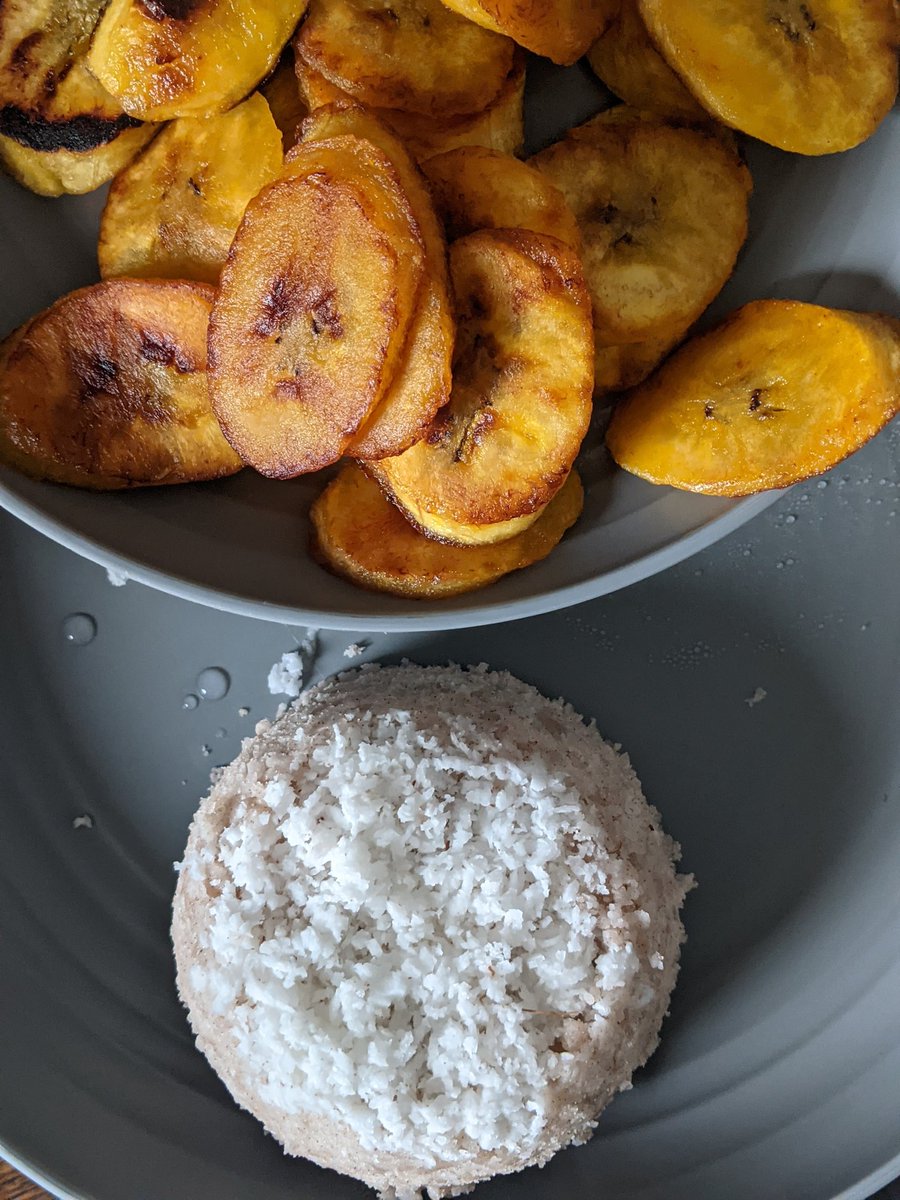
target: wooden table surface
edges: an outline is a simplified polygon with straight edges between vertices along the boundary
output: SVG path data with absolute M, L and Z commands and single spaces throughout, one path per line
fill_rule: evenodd
M 0 1200 L 53 1200 L 48 1194 L 25 1179 L 0 1161 Z M 900 1200 L 900 1179 L 876 1195 L 872 1200 Z

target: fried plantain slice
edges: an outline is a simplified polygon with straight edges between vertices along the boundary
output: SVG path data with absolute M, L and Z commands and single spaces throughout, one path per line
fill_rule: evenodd
M 511 40 L 492 33 L 458 16 L 437 0 L 310 0 L 309 10 L 295 40 L 295 53 L 304 63 L 348 95 L 370 106 L 396 109 L 440 119 L 484 111 L 499 94 L 512 67 L 515 48 Z
M 602 114 L 530 160 L 564 193 L 578 220 L 584 245 L 584 267 L 594 307 L 594 321 L 598 343 L 606 345 L 664 338 L 692 324 L 728 280 L 746 235 L 751 178 L 734 145 L 714 129 L 676 127 L 620 107 Z
M 0 161 L 20 183 L 41 195 L 87 192 L 99 187 L 124 166 L 155 133 L 155 128 L 130 118 L 89 72 L 84 61 L 92 34 L 105 6 L 105 0 L 83 0 L 75 5 L 66 0 L 18 0 L 0 5 Z
M 697 121 L 708 120 L 709 116 L 656 49 L 640 15 L 636 0 L 620 0 L 618 12 L 587 54 L 588 61 L 595 72 L 613 93 L 628 105 L 664 117 Z
M 868 138 L 889 111 L 898 93 L 897 47 L 900 41 L 896 0 L 727 0 L 639 0 L 640 12 L 654 43 L 703 106 L 726 124 L 785 150 L 814 156 L 849 149 Z
M 422 235 L 425 259 L 423 289 L 410 329 L 402 361 L 385 395 L 348 446 L 348 453 L 360 459 L 379 459 L 399 454 L 423 436 L 437 412 L 449 399 L 455 326 L 450 295 L 445 240 L 426 183 L 401 141 L 371 112 L 348 100 L 318 109 L 304 124 L 304 143 L 348 134 L 366 140 L 385 154 L 394 169 Z
M 227 113 L 209 118 L 181 118 L 169 124 L 135 162 L 121 172 L 111 187 L 101 219 L 98 252 L 101 277 L 121 276 L 194 279 L 216 284 L 247 203 L 266 185 L 280 175 L 283 160 L 281 135 L 265 99 L 256 93 Z
M 306 0 L 197 0 L 111 0 L 92 40 L 88 58 L 90 70 L 127 113 L 145 120 L 161 121 L 179 117 L 207 115 L 227 110 L 247 95 L 273 68 L 308 4 Z
M 310 109 L 301 93 L 299 83 L 294 70 L 293 50 L 288 48 L 283 54 L 272 74 L 261 84 L 259 89 L 267 102 L 273 117 L 282 135 L 283 150 L 285 154 L 298 140 L 303 122 L 309 114 Z
M 290 478 L 336 462 L 385 394 L 402 359 L 423 276 L 424 256 L 421 233 L 390 160 L 369 142 L 347 136 L 300 146 L 291 156 L 285 177 L 268 186 L 249 204 L 224 268 L 210 327 L 210 382 L 213 405 L 227 437 L 251 466 L 271 477 Z
M 426 535 L 457 544 L 485 544 L 501 541 L 525 529 L 561 487 L 574 461 L 590 420 L 593 352 L 589 299 L 576 254 L 554 239 L 518 230 L 489 230 L 472 234 L 451 245 L 450 262 L 458 319 L 452 395 L 425 438 L 401 455 L 369 467 L 377 481 Z
M 612 6 L 611 0 L 443 0 L 449 8 L 486 28 L 505 34 L 533 53 L 544 56 L 561 65 L 571 65 L 584 55 L 600 34 L 610 18 Z
M 441 599 L 483 588 L 513 571 L 525 568 L 546 557 L 581 515 L 584 496 L 579 476 L 574 469 L 561 489 L 529 529 L 506 542 L 488 546 L 463 547 L 441 544 L 422 535 L 407 521 L 398 508 L 385 497 L 376 482 L 357 466 L 347 464 L 311 506 L 311 547 L 313 556 L 331 571 L 364 588 L 415 599 Z
M 517 47 L 512 66 L 500 91 L 488 107 L 477 113 L 440 119 L 390 108 L 375 107 L 376 114 L 400 136 L 409 151 L 417 161 L 422 162 L 435 155 L 465 145 L 482 145 L 509 154 L 519 154 L 524 143 L 524 110 L 525 56 Z M 302 97 L 311 110 L 335 101 L 350 98 L 299 59 L 296 64 L 297 77 Z
M 686 343 L 650 380 L 627 395 L 616 409 L 606 437 L 609 449 L 621 467 L 650 481 L 692 491 L 725 496 L 741 496 L 789 485 L 827 470 L 871 439 L 900 409 L 900 322 L 896 318 L 834 310 L 797 302 L 771 300 L 754 302 L 736 311 L 715 329 Z
M 674 348 L 682 341 L 688 330 L 684 329 L 663 338 L 611 346 L 597 345 L 595 355 L 595 396 L 626 390 L 635 386 L 647 379 Z
M 519 228 L 555 237 L 575 251 L 580 251 L 581 240 L 576 219 L 562 193 L 537 169 L 510 156 L 482 147 L 464 147 L 431 158 L 422 166 L 450 241 L 481 229 L 494 228 Z
M 214 290 L 202 284 L 166 281 L 118 280 L 97 284 L 65 296 L 8 338 L 0 355 L 0 460 L 36 478 L 101 490 L 200 481 L 233 474 L 243 465 L 222 435 L 209 402 L 206 371 L 206 338 Z

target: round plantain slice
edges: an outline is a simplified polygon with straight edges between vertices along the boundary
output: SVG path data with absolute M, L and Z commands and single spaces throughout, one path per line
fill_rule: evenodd
M 92 39 L 87 65 L 106 90 L 118 100 L 126 112 L 143 120 L 163 121 L 178 117 L 207 115 L 226 110 L 244 98 L 273 68 L 308 4 L 306 0 L 191 0 L 111 0 Z
M 380 459 L 399 454 L 423 436 L 437 412 L 449 399 L 455 326 L 449 289 L 446 242 L 426 183 L 403 144 L 384 123 L 367 110 L 349 100 L 317 109 L 304 125 L 303 143 L 346 135 L 364 139 L 386 155 L 397 176 L 422 235 L 425 263 L 422 292 L 410 329 L 402 361 L 383 398 L 349 445 L 347 453 L 360 459 Z M 288 155 L 288 170 L 294 156 Z
M 280 174 L 282 166 L 282 137 L 264 97 L 257 93 L 227 113 L 209 118 L 182 118 L 169 124 L 135 162 L 119 174 L 110 190 L 101 219 L 98 252 L 101 277 L 121 276 L 194 279 L 216 284 L 247 203 L 266 185 Z
M 520 153 L 524 143 L 524 111 L 525 55 L 516 47 L 512 66 L 500 91 L 488 107 L 477 113 L 438 119 L 422 114 L 377 106 L 373 111 L 401 137 L 408 150 L 417 161 L 422 162 L 437 154 L 465 145 L 483 145 L 511 155 Z M 296 65 L 296 75 L 302 98 L 311 110 L 349 97 L 298 58 Z
M 642 18 L 659 50 L 705 109 L 730 126 L 787 151 L 815 155 L 850 149 L 869 137 L 893 105 L 898 85 L 897 48 L 900 37 L 896 0 L 765 0 L 638 0 Z
M 715 329 L 686 343 L 650 380 L 626 395 L 617 407 L 606 436 L 609 449 L 621 467 L 652 482 L 714 495 L 739 496 L 787 486 L 827 470 L 869 441 L 900 409 L 900 322 L 895 318 L 833 310 L 798 302 L 769 300 L 751 303 L 736 311 Z
M 0 354 L 0 459 L 33 477 L 99 490 L 210 480 L 235 473 L 243 465 L 221 433 L 209 401 L 206 370 L 207 329 L 214 291 L 206 285 L 171 281 L 114 280 L 69 293 L 8 338 Z
M 571 65 L 584 55 L 606 26 L 614 10 L 615 0 L 443 0 L 449 8 L 486 28 L 506 34 L 522 46 L 561 65 Z
M 638 10 L 637 0 L 621 0 L 618 12 L 588 53 L 588 60 L 593 70 L 612 92 L 628 105 L 663 117 L 696 121 L 708 120 L 709 116 L 657 50 L 651 39 Z
M 530 160 L 564 193 L 581 227 L 585 273 L 592 296 L 597 341 L 607 345 L 664 338 L 694 322 L 728 280 L 747 232 L 751 177 L 730 139 L 709 128 L 677 127 L 619 107 L 589 122 Z
M 568 529 L 579 519 L 583 505 L 583 488 L 575 470 L 533 525 L 520 535 L 497 545 L 464 547 L 441 544 L 420 534 L 384 495 L 376 482 L 357 466 L 346 465 L 318 498 L 311 508 L 312 553 L 324 566 L 361 587 L 413 599 L 441 599 L 483 588 L 509 573 L 532 565 L 551 553 Z
M 402 359 L 424 272 L 424 253 L 420 230 L 390 160 L 369 142 L 347 136 L 300 146 L 291 156 L 285 177 L 267 186 L 248 206 L 225 265 L 210 327 L 210 385 L 214 409 L 228 438 L 248 464 L 269 477 L 288 478 L 335 463 L 384 396 Z
M 440 540 L 466 545 L 499 542 L 524 530 L 559 489 L 569 473 L 587 429 L 591 410 L 593 351 L 589 301 L 577 256 L 557 240 L 518 230 L 492 230 L 475 233 L 454 243 L 450 251 L 451 274 L 456 300 L 458 321 L 451 400 L 437 417 L 426 438 L 401 455 L 369 467 L 384 489 L 423 532 Z
M 464 147 L 431 158 L 422 166 L 450 241 L 481 229 L 494 228 L 519 228 L 555 237 L 575 251 L 580 251 L 581 240 L 576 219 L 562 193 L 537 169 L 510 156 L 482 147 Z
M 310 0 L 309 11 L 295 39 L 296 56 L 330 83 L 365 104 L 443 118 L 481 112 L 492 103 L 501 90 L 512 66 L 515 48 L 512 41 L 475 25 L 449 10 L 438 0 Z

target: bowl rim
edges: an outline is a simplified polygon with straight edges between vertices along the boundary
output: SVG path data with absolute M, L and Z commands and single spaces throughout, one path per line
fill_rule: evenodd
M 613 593 L 676 565 L 721 540 L 772 505 L 790 489 L 770 491 L 736 500 L 732 507 L 687 533 L 676 533 L 660 547 L 587 580 L 558 587 L 516 600 L 489 601 L 489 589 L 470 593 L 483 600 L 442 612 L 431 605 L 417 616 L 415 609 L 421 602 L 409 600 L 410 613 L 361 616 L 345 612 L 277 604 L 200 584 L 180 575 L 167 572 L 134 557 L 123 555 L 50 515 L 0 482 L 0 507 L 59 544 L 104 568 L 158 591 L 223 612 L 284 625 L 295 625 L 352 632 L 419 633 L 478 627 L 530 618 L 565 609 Z

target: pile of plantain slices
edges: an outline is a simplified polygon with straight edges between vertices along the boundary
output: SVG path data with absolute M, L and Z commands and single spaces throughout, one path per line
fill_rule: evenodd
M 111 180 L 98 235 L 100 282 L 66 296 L 10 334 L 0 348 L 0 460 L 36 478 L 97 490 L 204 481 L 249 467 L 274 480 L 328 470 L 310 514 L 311 552 L 325 567 L 363 587 L 412 598 L 442 598 L 477 589 L 549 555 L 580 516 L 585 499 L 576 464 L 597 397 L 613 410 L 606 443 L 619 466 L 654 483 L 731 497 L 784 486 L 830 467 L 874 435 L 900 408 L 900 322 L 890 316 L 833 311 L 792 301 L 757 300 L 698 338 L 690 331 L 732 273 L 747 236 L 752 181 L 741 148 L 744 134 L 801 155 L 848 150 L 870 136 L 897 97 L 898 13 L 891 0 L 533 0 L 9 0 L 0 7 L 0 161 L 19 182 L 44 195 L 87 192 Z M 527 162 L 521 160 L 527 51 L 566 66 L 584 57 L 622 103 L 575 128 Z

